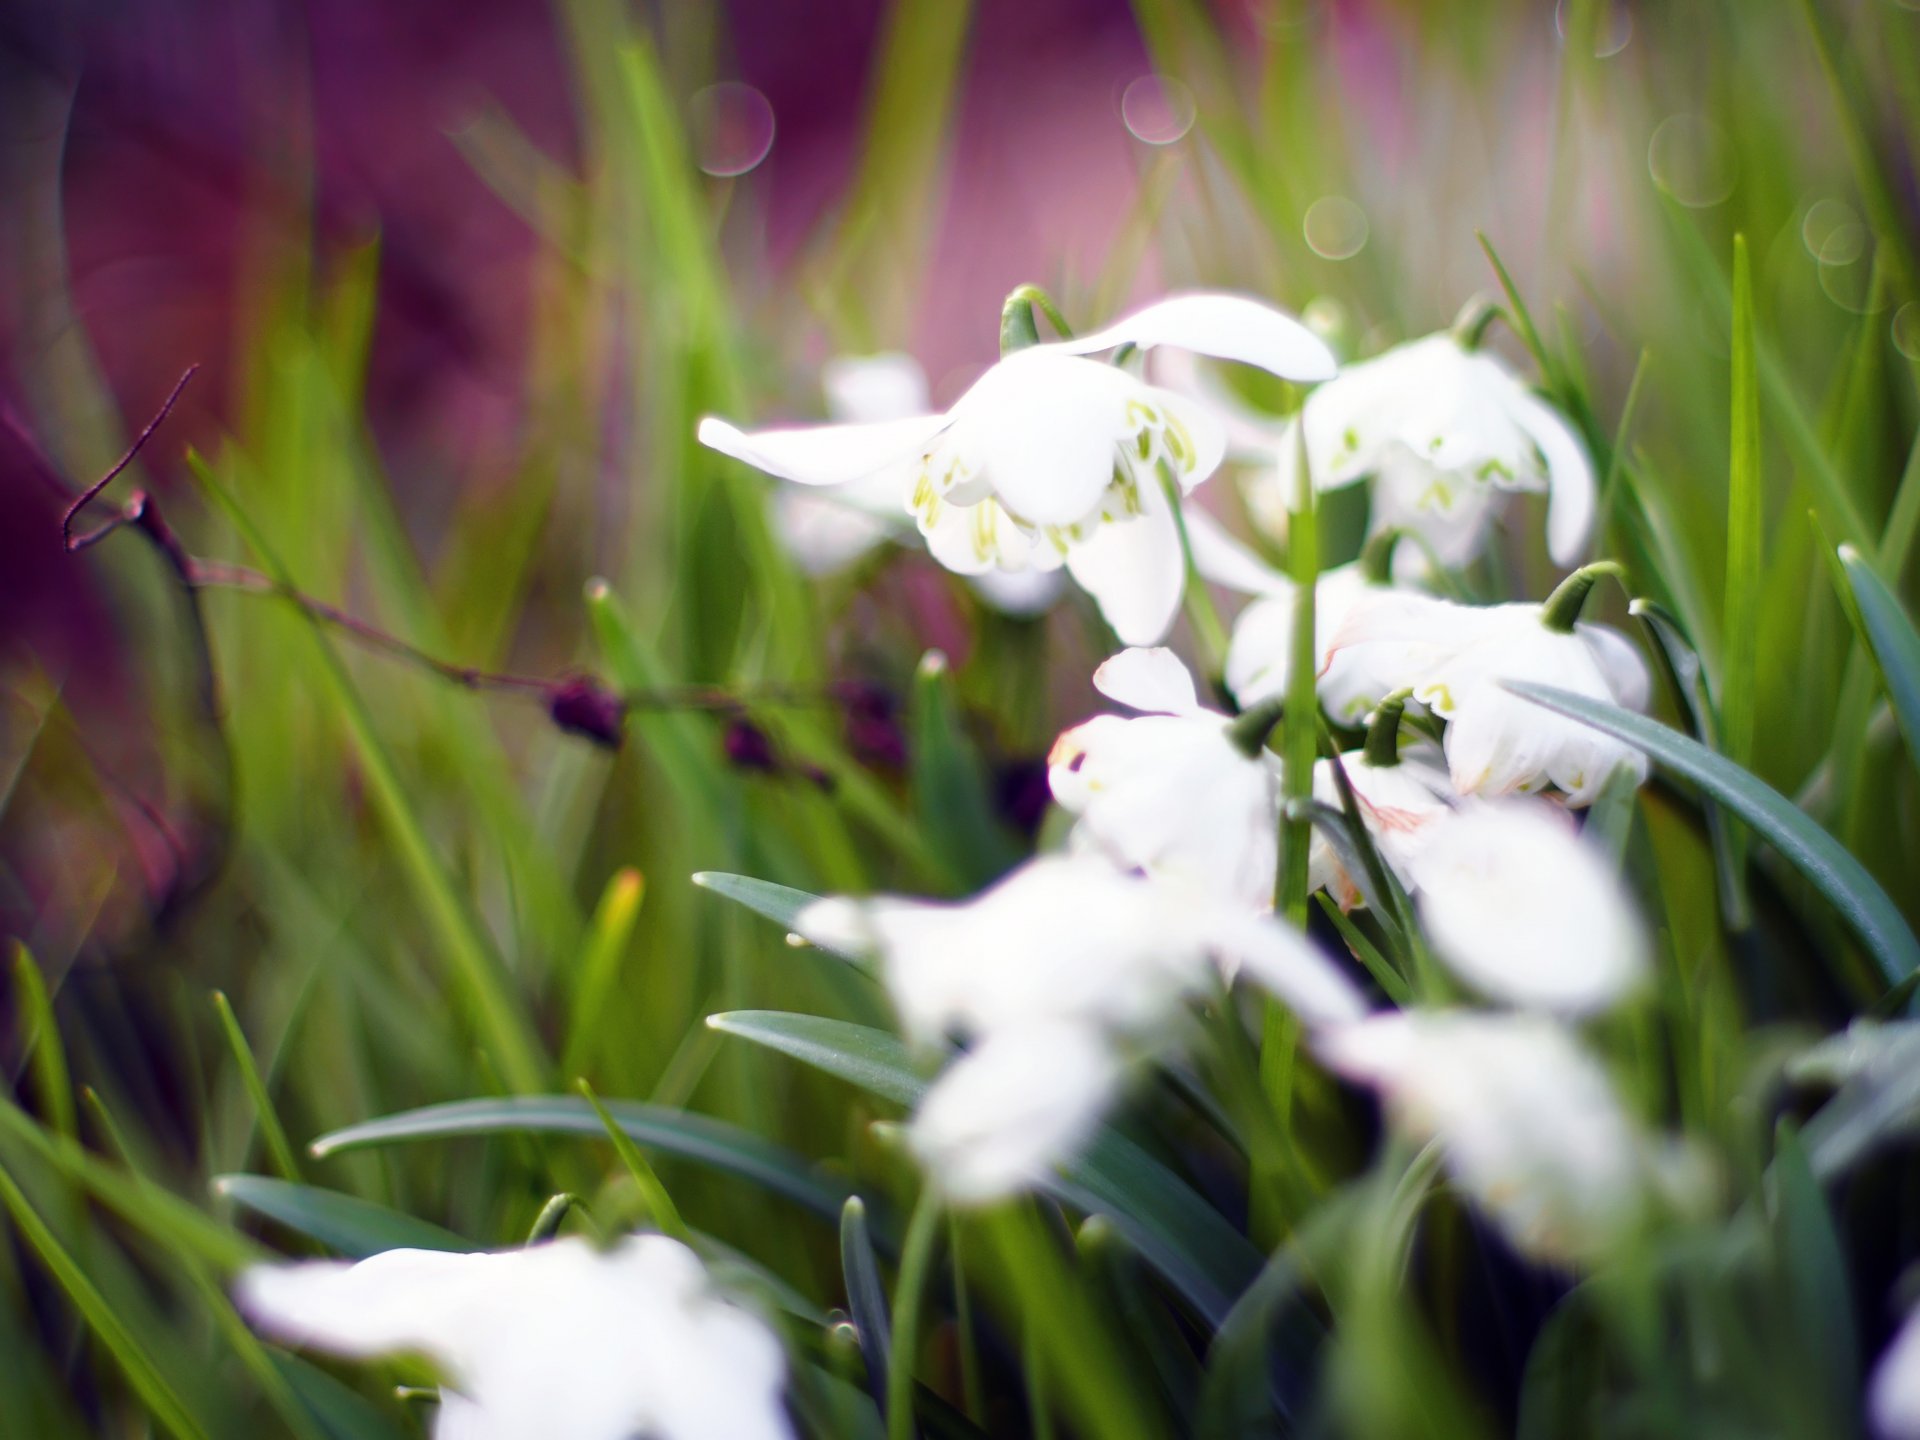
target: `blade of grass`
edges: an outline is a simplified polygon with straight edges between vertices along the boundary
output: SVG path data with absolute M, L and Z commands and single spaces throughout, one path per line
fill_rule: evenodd
M 1879 668 L 1912 758 L 1920 766 L 1920 636 L 1896 596 L 1853 547 L 1841 544 L 1837 552 L 1857 608 L 1848 615 L 1858 625 Z
M 32 1067 L 35 1093 L 44 1114 L 55 1132 L 71 1140 L 77 1136 L 77 1125 L 70 1074 L 65 1051 L 42 974 L 26 943 L 15 941 L 13 955 L 14 994 L 21 1049 Z
M 626 953 L 645 895 L 645 879 L 638 870 L 627 866 L 616 872 L 609 881 L 591 919 L 581 953 L 570 977 L 572 985 L 568 1034 L 562 1053 L 562 1073 L 578 1074 L 597 1037 L 601 1037 L 612 1013 L 610 1002 L 622 958 Z
M 225 993 L 216 989 L 212 994 L 212 1003 L 231 1051 L 240 1070 L 242 1082 L 256 1115 L 263 1141 L 276 1169 L 284 1179 L 297 1183 L 302 1179 L 293 1149 L 280 1122 L 252 1052 Z
M 583 1079 L 576 1082 L 577 1088 L 599 1119 L 618 1156 L 635 1181 L 650 1217 L 659 1231 L 689 1244 L 692 1237 L 670 1195 L 640 1150 L 602 1103 L 587 1081 Z

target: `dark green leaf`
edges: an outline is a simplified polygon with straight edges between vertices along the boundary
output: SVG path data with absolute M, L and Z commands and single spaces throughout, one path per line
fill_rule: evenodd
M 1842 545 L 1838 552 L 1858 608 L 1858 618 L 1880 670 L 1911 756 L 1920 766 L 1920 634 L 1892 591 L 1859 553 L 1850 546 Z
M 356 1259 L 399 1248 L 465 1252 L 481 1248 L 432 1223 L 345 1194 L 256 1175 L 227 1174 L 213 1178 L 213 1191 L 249 1210 L 308 1237 L 341 1254 Z
M 1748 823 L 1833 904 L 1873 956 L 1891 985 L 1920 970 L 1920 947 L 1897 907 L 1865 868 L 1833 838 L 1783 796 L 1750 773 L 1667 726 L 1614 705 L 1552 687 L 1522 682 L 1505 682 L 1511 692 L 1616 737 L 1684 775 Z
M 849 1196 L 841 1213 L 840 1232 L 841 1259 L 849 1307 L 858 1335 L 861 1353 L 866 1364 L 868 1388 L 884 1417 L 890 1362 L 891 1325 L 886 1298 L 867 1224 L 865 1204 L 858 1196 Z

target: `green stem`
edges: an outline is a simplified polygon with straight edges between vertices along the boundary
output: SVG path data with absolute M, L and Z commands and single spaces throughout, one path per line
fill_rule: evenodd
M 1541 622 L 1548 630 L 1564 634 L 1572 633 L 1593 587 L 1602 576 L 1624 577 L 1624 570 L 1616 561 L 1601 561 L 1579 568 L 1565 578 L 1542 605 Z
M 1202 650 L 1209 675 L 1217 677 L 1224 673 L 1229 641 L 1227 632 L 1211 593 L 1196 566 L 1179 487 L 1162 463 L 1159 477 L 1173 514 L 1182 551 L 1185 572 L 1184 605 L 1196 638 Z
M 1379 705 L 1367 733 L 1364 752 L 1366 764 L 1372 768 L 1385 768 L 1399 764 L 1398 737 L 1406 701 L 1412 692 L 1404 688 L 1390 694 Z
M 893 1300 L 891 1362 L 887 1377 L 887 1431 L 889 1440 L 910 1440 L 914 1433 L 912 1419 L 912 1388 L 915 1357 L 919 1346 L 919 1317 L 941 1215 L 937 1194 L 931 1185 L 922 1191 L 912 1215 L 902 1249 Z
M 1296 493 L 1289 519 L 1289 569 L 1295 592 L 1289 667 L 1283 718 L 1282 801 L 1310 799 L 1317 734 L 1317 692 L 1316 595 L 1319 561 L 1315 491 L 1301 427 Z M 1296 927 L 1305 928 L 1307 913 L 1307 861 L 1311 820 L 1282 818 L 1274 906 Z

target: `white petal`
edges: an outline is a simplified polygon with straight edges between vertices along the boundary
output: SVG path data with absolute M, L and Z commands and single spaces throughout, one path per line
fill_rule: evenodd
M 782 544 L 808 575 L 828 575 L 842 569 L 904 527 L 900 517 L 883 518 L 837 500 L 838 490 L 821 491 L 797 488 L 780 488 L 773 497 L 774 524 Z
M 1036 548 L 1032 538 L 1016 526 L 999 501 L 990 496 L 972 504 L 957 504 L 935 496 L 920 508 L 918 523 L 933 558 L 951 572 L 969 576 L 982 576 L 1001 569 L 1018 570 L 1027 568 Z
M 1085 540 L 1071 547 L 1066 564 L 1074 579 L 1096 600 L 1105 619 L 1125 645 L 1150 646 L 1162 641 L 1178 612 L 1186 580 L 1185 559 L 1169 503 L 1157 484 L 1141 485 L 1143 513 L 1128 520 L 1100 523 Z
M 1874 1367 L 1868 1394 L 1868 1408 L 1875 1434 L 1883 1440 L 1920 1440 L 1920 1311 L 1909 1316 Z
M 1231 534 L 1212 516 L 1195 504 L 1184 507 L 1182 515 L 1195 569 L 1204 580 L 1244 594 L 1257 595 L 1291 594 L 1291 581 Z
M 254 1265 L 243 1271 L 235 1283 L 234 1298 L 239 1309 L 256 1327 L 293 1346 L 312 1346 L 345 1357 L 364 1358 L 403 1351 L 427 1355 L 454 1372 L 470 1357 L 457 1332 L 473 1295 L 485 1293 L 491 1257 L 397 1248 L 358 1262 L 314 1261 L 288 1265 Z
M 1270 306 L 1246 296 L 1222 293 L 1196 292 L 1171 296 L 1135 312 L 1094 333 L 1046 347 L 1086 355 L 1130 343 L 1143 349 L 1167 344 L 1218 358 L 1252 365 L 1287 379 L 1310 383 L 1333 377 L 1338 365 L 1329 348 L 1301 322 Z
M 996 569 L 969 578 L 973 588 L 991 607 L 1007 615 L 1023 618 L 1037 616 L 1051 608 L 1062 591 L 1063 583 L 1059 568 L 1046 569 L 1031 567 L 1018 570 Z M 1035 555 L 1045 554 L 1043 550 L 1036 546 Z
M 991 367 L 953 407 L 954 444 L 978 469 L 978 475 L 1019 517 L 1033 524 L 1068 526 L 1087 520 L 1098 507 L 1112 479 L 1121 437 L 1132 433 L 1127 406 L 1149 387 L 1117 368 L 1036 347 L 1014 353 Z
M 1032 1186 L 1074 1155 L 1094 1129 L 1118 1088 L 1123 1068 L 1111 1045 L 1087 1025 L 1042 1023 L 993 1034 L 950 1066 L 928 1091 L 909 1127 L 910 1144 L 949 1199 L 962 1205 L 988 1202 Z
M 1109 698 L 1140 712 L 1179 715 L 1200 709 L 1191 672 L 1173 651 L 1164 647 L 1134 648 L 1123 651 L 1102 663 L 1091 677 L 1094 687 Z
M 1368 1005 L 1356 987 L 1327 956 L 1298 933 L 1269 914 L 1219 910 L 1210 925 L 1216 947 L 1229 968 L 1251 980 L 1288 1005 L 1301 1019 L 1314 1026 L 1341 1025 L 1357 1021 L 1368 1013 Z
M 861 479 L 881 469 L 911 461 L 948 424 L 945 416 L 927 415 L 912 418 L 864 424 L 823 425 L 744 431 L 714 416 L 701 420 L 697 434 L 701 444 L 747 463 L 771 475 L 806 485 L 833 485 Z M 902 502 L 907 496 L 903 482 Z
M 1584 446 L 1563 416 L 1518 385 L 1510 403 L 1512 416 L 1540 450 L 1546 462 L 1550 488 L 1547 524 L 1548 552 L 1555 562 L 1564 566 L 1576 566 L 1585 555 L 1593 526 L 1596 501 L 1595 470 Z
M 1225 664 L 1225 682 L 1243 709 L 1284 693 L 1287 687 L 1294 609 L 1291 593 L 1268 596 L 1249 604 L 1235 620 Z
M 1576 625 L 1576 632 L 1586 643 L 1593 654 L 1615 703 L 1632 710 L 1644 712 L 1649 705 L 1651 680 L 1647 665 L 1639 649 L 1629 639 L 1610 627 L 1582 622 Z
M 870 356 L 830 358 L 822 369 L 822 383 L 831 417 L 842 422 L 875 422 L 902 419 L 926 413 L 932 409 L 925 372 L 915 359 L 901 352 L 884 352 Z
M 1643 1201 L 1647 1169 L 1641 1137 L 1624 1111 L 1603 1069 L 1557 1024 L 1538 1017 L 1431 1012 L 1382 1014 L 1355 1025 L 1323 1032 L 1315 1044 L 1330 1067 L 1381 1091 L 1395 1125 L 1417 1142 L 1438 1140 L 1455 1183 L 1496 1221 L 1519 1249 L 1544 1260 L 1569 1261 L 1605 1255 Z
M 1609 863 L 1576 836 L 1563 813 L 1543 802 L 1469 806 L 1437 822 L 1411 867 L 1423 923 L 1439 956 L 1476 990 L 1504 1004 L 1584 1016 L 1613 1006 L 1641 982 L 1647 970 L 1647 943 L 1634 904 Z

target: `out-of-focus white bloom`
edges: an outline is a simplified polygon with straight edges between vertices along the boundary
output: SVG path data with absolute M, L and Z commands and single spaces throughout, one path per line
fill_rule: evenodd
M 668 1440 L 772 1440 L 792 1434 L 781 1403 L 786 1365 L 779 1341 L 763 1321 L 719 1296 L 694 1252 L 664 1235 L 637 1235 L 602 1253 L 580 1239 L 557 1240 L 509 1252 L 461 1254 L 400 1249 L 357 1262 L 314 1261 L 249 1267 L 236 1282 L 236 1303 L 258 1328 L 287 1343 L 354 1358 L 416 1353 L 436 1363 L 446 1380 L 434 1433 L 442 1440 L 625 1440 L 640 1433 Z
M 1445 816 L 1426 831 L 1426 842 L 1409 866 L 1424 927 L 1438 955 L 1477 991 L 1501 1003 L 1578 1017 L 1614 1005 L 1643 979 L 1647 965 L 1647 938 L 1632 899 L 1608 861 L 1575 834 L 1570 819 L 1557 808 L 1539 800 L 1473 804 Z
M 1920 1310 L 1916 1310 L 1906 1320 L 1875 1366 L 1868 1390 L 1868 1410 L 1873 1431 L 1882 1440 L 1920 1440 Z
M 1394 765 L 1373 765 L 1359 749 L 1341 756 L 1362 822 L 1379 856 L 1409 892 L 1415 888 L 1414 866 L 1430 844 L 1442 820 L 1452 813 L 1453 790 L 1438 753 L 1429 743 L 1407 751 Z M 1341 855 L 1316 829 L 1309 856 L 1309 888 L 1324 889 L 1344 910 L 1361 902 L 1360 878 L 1350 874 Z M 1316 761 L 1313 786 L 1315 800 L 1337 810 L 1341 807 L 1341 796 L 1331 760 Z
M 872 422 L 746 432 L 710 417 L 698 429 L 701 442 L 787 480 L 810 486 L 871 485 L 897 494 L 941 564 L 962 574 L 1067 568 L 1127 644 L 1155 644 L 1173 621 L 1184 582 L 1184 558 L 1163 472 L 1187 492 L 1217 469 L 1226 446 L 1220 423 L 1205 407 L 1086 355 L 1123 346 L 1175 345 L 1254 365 L 1303 382 L 1324 379 L 1335 371 L 1331 352 L 1297 321 L 1249 298 L 1193 293 L 1162 300 L 1093 335 L 1014 351 L 992 366 L 947 413 Z
M 1493 1219 L 1517 1248 L 1539 1259 L 1566 1262 L 1600 1255 L 1635 1222 L 1654 1176 L 1646 1139 L 1622 1107 L 1606 1074 L 1561 1025 L 1544 1017 L 1433 1011 L 1384 1014 L 1325 1032 L 1315 1044 L 1331 1068 L 1380 1092 L 1393 1125 L 1416 1143 L 1438 1142 L 1456 1185 Z
M 1270 905 L 1277 859 L 1280 758 L 1267 750 L 1250 757 L 1233 738 L 1229 717 L 1199 705 L 1190 673 L 1170 650 L 1128 649 L 1101 664 L 1092 680 L 1110 698 L 1145 713 L 1134 718 L 1104 714 L 1060 734 L 1049 755 L 1049 781 L 1056 800 L 1077 818 L 1074 845 L 1096 849 L 1124 867 L 1215 889 L 1260 910 Z
M 823 488 L 784 483 L 771 496 L 776 533 L 804 571 L 815 576 L 835 573 L 881 543 L 912 533 L 913 522 L 903 509 L 896 476 L 882 471 L 844 484 Z M 923 415 L 931 408 L 925 373 L 914 358 L 896 351 L 861 357 L 837 357 L 826 364 L 821 377 L 829 415 L 834 421 L 859 423 L 893 421 Z M 1017 572 L 995 571 L 970 577 L 974 589 L 992 606 L 1013 615 L 1036 615 L 1049 608 L 1060 591 L 1058 571 L 1030 570 Z
M 1203 512 L 1192 507 L 1185 516 L 1195 568 L 1209 582 L 1256 597 L 1236 616 L 1225 662 L 1225 683 L 1244 709 L 1285 694 L 1291 654 L 1295 586 L 1290 578 L 1273 569 Z M 1350 725 L 1361 722 L 1388 692 L 1372 689 L 1371 679 L 1333 654 L 1333 643 L 1350 614 L 1390 588 L 1370 581 L 1363 564 L 1357 561 L 1322 572 L 1316 581 L 1315 616 L 1317 688 L 1323 706 L 1333 718 Z
M 1472 607 L 1404 591 L 1376 596 L 1348 613 L 1331 648 L 1335 663 L 1344 664 L 1355 689 L 1381 695 L 1403 688 L 1447 722 L 1444 745 L 1454 787 L 1460 794 L 1494 797 L 1557 785 L 1575 807 L 1593 802 L 1615 768 L 1622 766 L 1644 779 L 1648 762 L 1639 750 L 1508 692 L 1501 681 L 1534 681 L 1639 711 L 1647 705 L 1650 681 L 1644 661 L 1626 638 L 1603 626 L 1579 622 L 1570 633 L 1548 628 L 1541 604 L 1512 604 Z
M 1076 1150 L 1117 1092 L 1127 1056 L 1153 1052 L 1176 1031 L 1182 1002 L 1238 971 L 1279 997 L 1312 1026 L 1349 1022 L 1365 1013 L 1365 1001 L 1331 961 L 1278 921 L 1201 889 L 1127 875 L 1095 855 L 1036 858 L 969 901 L 949 904 L 891 897 L 815 901 L 795 918 L 798 933 L 840 953 L 876 952 L 905 1031 L 923 1044 L 962 1034 L 972 1046 L 934 1082 L 909 1130 L 912 1145 L 950 1197 L 967 1203 L 1004 1195 L 1034 1182 Z
M 1315 485 L 1323 490 L 1374 477 L 1372 528 L 1398 527 L 1421 537 L 1445 567 L 1465 565 L 1482 546 L 1500 491 L 1546 491 L 1548 553 L 1563 566 L 1578 563 L 1591 535 L 1595 502 L 1595 478 L 1590 458 L 1567 421 L 1521 383 L 1496 356 L 1464 348 L 1450 331 L 1397 346 L 1372 360 L 1344 367 L 1338 377 L 1309 396 L 1298 420 L 1286 427 L 1277 445 L 1278 465 L 1268 481 L 1282 497 L 1293 495 L 1303 424 L 1306 456 Z

